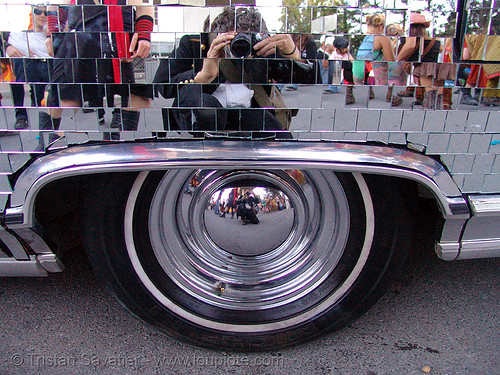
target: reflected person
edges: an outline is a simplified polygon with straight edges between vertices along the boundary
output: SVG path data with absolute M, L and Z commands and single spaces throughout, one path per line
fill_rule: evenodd
M 249 223 L 254 224 L 258 224 L 259 220 L 256 214 L 256 206 L 259 202 L 259 199 L 254 196 L 251 192 L 247 191 L 244 195 L 240 195 L 236 203 L 237 209 L 237 216 L 241 217 L 243 226 Z
M 29 124 L 27 111 L 24 107 L 24 98 L 25 92 L 23 83 L 30 83 L 31 107 L 40 107 L 44 98 L 45 87 L 49 81 L 49 67 L 48 65 L 50 56 L 45 45 L 46 35 L 47 12 L 45 7 L 41 6 L 34 6 L 31 13 L 33 29 L 26 31 L 9 33 L 6 44 L 5 43 L 7 56 L 12 58 L 15 77 L 18 84 L 11 84 L 12 95 L 15 108 L 15 113 L 16 121 L 13 127 L 18 130 L 28 128 Z
M 124 90 L 130 90 L 130 106 L 122 111 L 122 130 L 137 130 L 140 108 L 149 107 L 152 96 L 151 86 L 135 84 L 132 60 L 138 58 L 146 58 L 151 50 L 150 37 L 153 27 L 153 7 L 143 5 L 142 0 L 62 0 L 68 7 L 48 6 L 48 24 L 52 37 L 47 40 L 47 49 L 53 52 L 55 58 L 53 66 L 52 79 L 55 84 L 51 86 L 49 101 L 50 107 L 82 107 L 82 102 L 92 97 L 102 97 L 101 87 L 105 83 L 115 83 L 123 86 Z M 58 129 L 61 119 L 62 108 L 51 108 L 48 113 L 40 112 L 40 130 Z
M 290 34 L 280 34 L 269 36 L 265 22 L 256 8 L 242 8 L 225 8 L 221 14 L 215 18 L 209 28 L 207 19 L 204 29 L 215 34 L 185 35 L 180 41 L 179 47 L 172 53 L 173 59 L 162 60 L 153 82 L 167 84 L 158 86 L 159 92 L 166 98 L 175 98 L 172 111 L 163 111 L 165 130 L 170 119 L 170 130 L 279 130 L 287 128 L 291 119 L 290 111 L 278 109 L 272 99 L 281 96 L 275 86 L 268 83 L 315 83 L 315 70 L 314 63 L 301 59 L 300 53 Z M 247 56 L 239 54 L 245 38 L 253 44 Z M 270 109 L 256 110 L 263 107 Z

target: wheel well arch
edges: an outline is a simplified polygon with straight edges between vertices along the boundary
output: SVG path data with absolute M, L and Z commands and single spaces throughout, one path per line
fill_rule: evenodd
M 44 238 L 55 251 L 60 254 L 82 243 L 81 238 L 80 215 L 83 208 L 82 204 L 87 184 L 92 180 L 99 180 L 104 179 L 111 174 L 127 174 L 134 179 L 140 172 L 106 172 L 102 173 L 81 175 L 61 178 L 53 181 L 43 186 L 35 197 L 34 216 L 35 221 L 42 231 Z M 439 211 L 439 202 L 430 190 L 424 185 L 409 178 L 366 174 L 373 178 L 386 179 L 388 183 L 397 185 L 403 199 L 408 206 L 416 205 L 418 201 L 423 199 L 433 201 L 435 205 L 434 215 L 441 218 L 444 214 Z
M 211 141 L 206 140 L 187 142 L 153 142 L 79 146 L 66 149 L 38 158 L 19 176 L 10 200 L 10 207 L 5 210 L 5 223 L 9 228 L 28 228 L 33 226 L 34 199 L 46 184 L 68 177 L 113 172 L 135 172 L 145 170 L 164 170 L 180 168 L 201 169 L 230 169 L 234 168 L 255 169 L 328 169 L 340 172 L 358 172 L 366 174 L 377 174 L 401 177 L 416 181 L 426 186 L 438 200 L 443 217 L 469 217 L 470 211 L 466 201 L 447 170 L 437 161 L 430 157 L 404 149 L 380 146 L 353 144 L 305 142 L 265 142 L 265 148 L 262 142 L 244 141 Z
M 106 172 L 108 173 L 90 174 L 65 177 L 50 182 L 42 187 L 37 194 L 35 198 L 33 213 L 35 225 L 39 228 L 44 239 L 56 254 L 60 254 L 82 243 L 81 236 L 80 214 L 82 209 L 82 200 L 86 185 L 90 179 L 102 179 L 111 173 L 134 174 L 138 173 L 122 172 Z

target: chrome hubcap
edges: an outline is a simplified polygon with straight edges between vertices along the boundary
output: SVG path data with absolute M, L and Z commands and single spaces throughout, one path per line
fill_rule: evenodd
M 296 170 L 170 170 L 164 176 L 158 186 L 151 202 L 148 226 L 150 240 L 155 256 L 165 273 L 178 287 L 198 300 L 221 308 L 246 311 L 267 309 L 285 305 L 305 296 L 321 284 L 334 269 L 343 253 L 349 234 L 349 207 L 343 187 L 333 172 L 313 170 L 304 171 Z M 239 214 L 245 213 L 241 204 L 246 200 L 246 220 L 237 219 L 237 208 L 233 220 L 228 209 L 224 218 L 219 216 L 213 211 L 225 201 L 227 208 L 231 190 L 241 197 Z M 247 203 L 253 195 L 253 206 Z

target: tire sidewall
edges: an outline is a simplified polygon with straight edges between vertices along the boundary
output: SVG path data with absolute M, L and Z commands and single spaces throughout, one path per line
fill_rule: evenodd
M 409 233 L 405 206 L 400 199 L 396 183 L 388 183 L 386 178 L 375 176 L 366 176 L 365 180 L 372 196 L 375 219 L 375 229 L 372 248 L 361 272 L 347 292 L 331 306 L 320 314 L 300 324 L 283 329 L 259 333 L 234 333 L 214 330 L 188 321 L 174 314 L 157 300 L 144 285 L 138 276 L 130 259 L 127 255 L 123 220 L 125 213 L 125 204 L 138 174 L 114 174 L 102 180 L 96 179 L 89 181 L 86 190 L 92 192 L 84 198 L 83 223 L 85 243 L 93 267 L 119 301 L 133 313 L 147 322 L 175 337 L 206 347 L 228 350 L 258 351 L 275 349 L 297 344 L 344 326 L 363 313 L 381 296 L 404 262 L 409 245 Z M 352 175 L 348 173 L 338 173 L 337 176 L 346 191 L 350 208 L 357 214 L 364 210 L 357 185 Z M 349 257 L 349 246 L 360 246 L 354 239 L 359 238 L 360 234 L 354 222 L 346 253 Z M 140 198 L 147 200 L 151 193 L 149 191 Z M 146 184 L 146 189 L 152 189 Z

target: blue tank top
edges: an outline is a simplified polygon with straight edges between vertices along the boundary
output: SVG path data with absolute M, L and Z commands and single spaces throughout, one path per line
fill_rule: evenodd
M 374 45 L 374 35 L 366 35 L 361 44 L 359 47 L 356 57 L 356 60 L 363 60 L 374 61 L 382 59 L 380 58 L 380 54 L 381 50 L 373 51 Z

